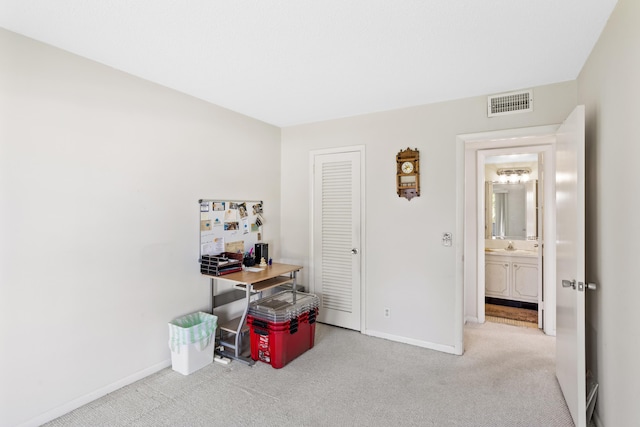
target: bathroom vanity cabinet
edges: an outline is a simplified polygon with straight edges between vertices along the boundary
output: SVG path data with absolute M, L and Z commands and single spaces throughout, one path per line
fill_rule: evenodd
M 523 256 L 501 255 L 485 254 L 485 295 L 489 297 L 536 303 L 538 302 L 538 287 L 539 275 L 538 260 L 537 256 Z

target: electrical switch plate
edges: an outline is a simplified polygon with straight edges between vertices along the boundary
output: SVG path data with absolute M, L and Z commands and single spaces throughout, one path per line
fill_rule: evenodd
M 452 233 L 448 232 L 444 232 L 442 236 L 442 242 L 443 246 L 452 246 Z

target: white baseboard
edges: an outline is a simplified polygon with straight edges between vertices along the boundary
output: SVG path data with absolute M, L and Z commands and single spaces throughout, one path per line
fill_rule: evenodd
M 20 425 L 20 427 L 36 427 L 53 420 L 97 399 L 123 387 L 155 373 L 167 367 L 171 366 L 171 359 L 168 359 L 115 382 L 71 401 L 55 408 L 40 415 Z
M 392 341 L 399 342 L 416 346 L 430 349 L 446 353 L 457 355 L 461 355 L 461 346 L 451 346 L 439 344 L 398 336 L 377 331 L 367 330 L 363 333 L 370 336 L 386 339 Z
M 467 316 L 465 318 L 465 324 L 468 323 L 479 323 L 478 319 L 477 317 Z

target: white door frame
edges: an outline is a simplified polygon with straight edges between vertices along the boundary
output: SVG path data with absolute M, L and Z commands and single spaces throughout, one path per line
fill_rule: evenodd
M 366 332 L 366 267 L 366 238 L 365 209 L 366 205 L 365 198 L 365 145 L 356 145 L 354 146 L 338 147 L 325 149 L 313 150 L 309 152 L 309 208 L 310 215 L 309 240 L 309 247 L 310 261 L 308 278 L 311 292 L 315 291 L 315 275 L 313 262 L 314 258 L 314 181 L 315 177 L 314 170 L 315 157 L 319 155 L 334 154 L 352 152 L 360 153 L 360 237 L 359 253 L 360 257 L 360 333 Z
M 478 210 L 484 203 L 484 197 L 477 198 L 484 193 L 483 179 L 479 179 L 480 175 L 479 166 L 479 151 L 499 148 L 516 147 L 553 146 L 558 125 L 543 126 L 468 134 L 461 134 L 456 137 L 457 163 L 457 228 L 459 235 L 463 235 L 463 248 L 457 261 L 459 264 L 457 270 L 464 273 L 457 278 L 456 307 L 462 310 L 462 321 L 457 333 L 462 341 L 464 322 L 469 321 L 485 321 L 479 318 L 480 308 L 484 311 L 484 294 L 481 301 L 478 289 L 478 278 L 484 278 L 484 263 L 479 261 L 484 258 L 484 223 L 480 225 Z M 545 296 L 549 296 L 555 288 L 555 241 L 552 237 L 555 233 L 555 220 L 554 179 L 555 164 L 552 156 L 544 162 L 545 184 L 545 205 L 543 221 L 545 234 L 548 238 L 543 246 L 545 260 L 544 283 Z M 545 331 L 551 335 L 555 334 L 555 310 L 545 310 Z M 466 316 L 466 307 L 475 307 L 475 316 Z

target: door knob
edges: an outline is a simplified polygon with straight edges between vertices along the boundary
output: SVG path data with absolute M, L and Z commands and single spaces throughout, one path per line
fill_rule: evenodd
M 594 292 L 597 288 L 597 285 L 594 283 L 587 283 L 586 285 L 586 289 L 589 290 L 594 290 Z
M 570 288 L 576 289 L 576 281 L 574 280 L 568 281 L 570 280 L 562 280 L 562 286 L 565 288 L 572 287 Z
M 358 254 L 358 250 L 357 248 L 353 248 L 351 251 L 352 254 Z

